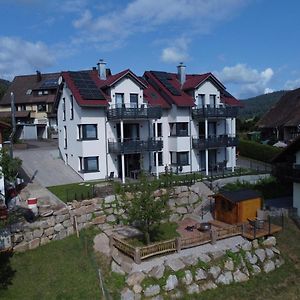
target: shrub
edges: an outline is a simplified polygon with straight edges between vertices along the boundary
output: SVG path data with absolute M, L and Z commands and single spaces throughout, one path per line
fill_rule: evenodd
M 282 151 L 281 149 L 268 145 L 264 145 L 256 142 L 254 141 L 250 141 L 241 139 L 239 142 L 238 150 L 239 148 L 240 155 L 250 158 L 256 159 L 256 160 L 269 163 L 276 155 Z

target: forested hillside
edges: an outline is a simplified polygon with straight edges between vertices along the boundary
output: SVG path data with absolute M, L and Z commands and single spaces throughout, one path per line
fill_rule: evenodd
M 0 99 L 1 99 L 3 95 L 4 95 L 6 91 L 8 86 L 9 86 L 10 82 L 6 80 L 2 79 L 0 79 Z
M 252 118 L 256 116 L 260 117 L 267 112 L 270 108 L 276 104 L 279 100 L 286 92 L 287 91 L 277 91 L 275 92 L 261 95 L 243 100 L 242 101 L 243 105 L 244 103 L 244 108 L 239 110 L 239 118 L 242 119 L 247 119 Z

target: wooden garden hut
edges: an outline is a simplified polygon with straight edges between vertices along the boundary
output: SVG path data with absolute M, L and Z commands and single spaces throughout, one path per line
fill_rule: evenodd
M 218 194 L 212 195 L 215 199 L 215 219 L 222 222 L 230 224 L 235 224 L 245 222 L 249 219 L 254 220 L 257 215 L 257 210 L 261 209 L 262 203 L 261 195 L 258 191 L 247 189 L 235 191 L 225 191 L 221 190 Z

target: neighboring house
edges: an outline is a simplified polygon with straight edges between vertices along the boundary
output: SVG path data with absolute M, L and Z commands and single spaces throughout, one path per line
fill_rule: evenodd
M 14 92 L 14 99 L 16 110 L 15 116 L 16 118 L 17 128 L 16 137 L 22 139 L 26 139 L 49 138 L 49 132 L 57 132 L 57 125 L 56 114 L 53 110 L 53 106 L 57 96 L 58 96 L 58 83 L 59 73 L 41 74 L 38 70 L 35 75 L 28 75 L 16 76 L 8 88 L 5 94 L 0 101 L 0 118 L 11 118 L 11 93 Z
M 300 96 L 300 88 L 286 93 L 281 98 L 274 107 L 273 107 L 258 121 L 257 125 L 260 129 L 262 133 L 262 138 L 266 139 L 271 137 L 275 137 L 278 140 L 289 142 L 293 140 L 300 135 L 300 104 L 299 100 Z
M 274 174 L 280 181 L 284 181 L 293 182 L 293 207 L 297 209 L 298 216 L 300 216 L 300 137 L 296 139 L 280 153 L 271 161 L 274 165 Z
M 0 173 L 0 206 L 1 204 L 1 199 L 5 201 L 5 192 L 4 177 L 2 173 Z M 4 122 L 0 121 L 0 150 L 2 149 L 3 139 L 3 130 L 7 128 L 10 128 L 10 125 Z M 0 168 L 1 170 L 1 165 Z
M 152 71 L 145 72 L 143 77 L 139 77 L 128 69 L 112 76 L 104 61 L 99 61 L 98 70 L 71 72 L 62 72 L 61 83 L 61 95 L 59 99 L 57 108 L 60 152 L 65 162 L 81 175 L 84 180 L 103 179 L 111 175 L 119 176 L 124 183 L 126 177 L 135 177 L 141 169 L 157 175 L 165 171 L 166 167 L 174 172 L 188 172 L 203 171 L 207 174 L 212 170 L 222 167 L 234 169 L 236 165 L 236 149 L 237 141 L 235 125 L 235 120 L 240 102 L 227 92 L 223 84 L 210 73 L 199 75 L 186 75 L 184 65 L 179 65 L 177 74 L 164 72 Z

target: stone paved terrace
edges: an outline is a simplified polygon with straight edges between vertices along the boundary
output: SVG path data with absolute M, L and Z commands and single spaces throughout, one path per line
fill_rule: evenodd
M 182 250 L 178 254 L 177 252 L 172 254 L 162 256 L 149 259 L 150 260 L 143 261 L 139 264 L 132 262 L 132 268 L 131 273 L 138 272 L 149 272 L 153 267 L 163 265 L 166 260 L 181 259 L 190 256 L 192 256 L 200 259 L 203 254 L 211 253 L 215 253 L 225 251 L 230 249 L 234 251 L 237 250 L 237 247 L 245 243 L 247 240 L 240 236 L 233 237 L 217 241 L 216 244 L 213 245 L 209 243 L 204 245 Z

